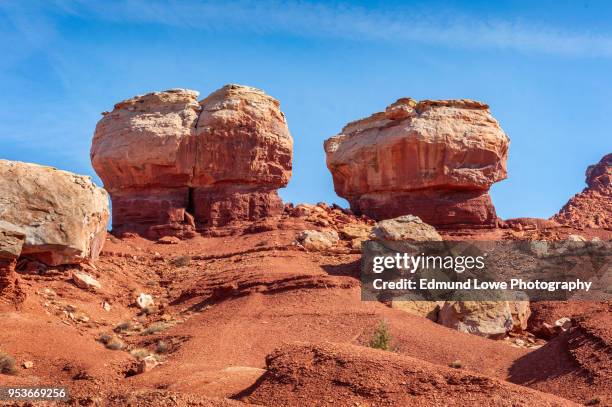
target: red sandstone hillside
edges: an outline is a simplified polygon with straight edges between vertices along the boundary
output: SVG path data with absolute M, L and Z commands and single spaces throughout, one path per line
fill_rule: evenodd
M 573 198 L 554 220 L 523 218 L 499 221 L 487 189 L 505 176 L 508 139 L 483 103 L 466 100 L 416 102 L 402 98 L 384 112 L 350 124 L 325 145 L 337 192 L 348 198 L 356 212 L 326 205 L 283 205 L 275 191 L 289 182 L 293 144 L 278 102 L 257 89 L 230 84 L 198 102 L 196 91 L 178 89 L 138 96 L 119 103 L 98 123 L 91 150 L 92 161 L 110 193 L 113 205 L 113 234 L 103 237 L 109 206 L 104 192 L 85 177 L 31 164 L 0 161 L 0 363 L 0 385 L 67 385 L 72 395 L 69 405 L 104 406 L 232 406 L 250 404 L 269 406 L 501 405 L 612 405 L 612 363 L 610 302 L 509 303 L 476 302 L 469 307 L 456 307 L 454 317 L 485 325 L 503 318 L 504 329 L 493 338 L 460 332 L 431 317 L 432 304 L 362 301 L 359 277 L 362 242 L 407 242 L 448 239 L 611 240 L 612 232 L 605 221 L 610 211 L 609 155 L 587 171 L 587 190 Z M 382 323 L 389 338 L 388 351 L 369 349 Z M 439 230 L 416 217 L 418 213 Z M 377 223 L 361 213 L 383 220 Z
M 575 404 L 561 398 L 531 390 L 496 379 L 460 370 L 428 363 L 418 359 L 383 351 L 348 345 L 324 344 L 318 345 L 296 344 L 279 349 L 267 357 L 267 372 L 253 390 L 245 392 L 244 399 L 258 403 L 269 405 L 302 406 L 305 399 L 315 405 L 332 404 L 346 406 L 364 403 L 382 406 L 421 405 L 438 405 L 442 404 L 504 406 L 528 405 L 549 406 L 570 406 Z
M 256 384 L 266 368 L 266 359 L 276 348 L 298 342 L 322 343 L 331 342 L 365 346 L 381 320 L 388 321 L 396 352 L 426 362 L 416 362 L 422 374 L 437 377 L 452 361 L 461 360 L 462 368 L 451 375 L 460 385 L 446 384 L 469 396 L 481 385 L 490 397 L 504 400 L 510 394 L 528 404 L 555 399 L 503 384 L 504 379 L 578 402 L 588 401 L 596 396 L 603 400 L 610 400 L 609 375 L 598 367 L 588 369 L 591 358 L 580 349 L 587 349 L 609 364 L 609 339 L 602 332 L 594 342 L 573 341 L 571 346 L 552 342 L 537 350 L 513 347 L 509 341 L 497 341 L 457 332 L 428 320 L 373 302 L 362 302 L 357 278 L 359 255 L 330 252 L 305 252 L 292 244 L 296 232 L 316 225 L 301 218 L 286 217 L 281 229 L 240 236 L 193 239 L 170 245 L 157 244 L 137 237 L 110 238 L 95 269 L 87 269 L 103 286 L 98 292 L 89 292 L 76 287 L 70 279 L 70 268 L 52 269 L 41 275 L 25 274 L 19 284 L 28 297 L 18 311 L 9 306 L 3 307 L 3 330 L 0 334 L 2 350 L 16 357 L 18 363 L 29 360 L 35 363 L 34 369 L 19 369 L 17 376 L 3 376 L 7 383 L 24 385 L 52 381 L 70 386 L 77 400 L 103 400 L 129 392 L 161 391 L 160 401 L 170 393 L 194 400 L 231 397 Z M 142 348 L 156 354 L 161 340 L 168 346 L 161 354 L 164 362 L 147 373 L 133 375 L 139 362 L 127 351 Z M 296 403 L 294 394 L 282 400 L 284 389 L 271 399 L 271 382 L 266 381 L 254 402 L 267 400 L 272 406 Z M 97 339 L 103 334 L 111 334 L 119 326 L 119 335 L 126 344 L 123 350 L 107 350 Z M 134 303 L 138 292 L 151 293 L 159 307 L 146 316 Z M 424 405 L 432 405 L 432 400 L 459 400 L 453 392 L 439 391 L 434 399 L 420 399 Z M 344 380 L 364 380 L 361 370 L 350 367 Z M 609 326 L 608 309 L 604 309 L 595 326 Z M 307 396 L 320 383 L 322 391 L 327 385 L 314 381 L 304 391 Z M 600 371 L 600 381 L 592 381 L 592 371 Z M 182 255 L 192 256 L 188 264 L 180 263 Z M 470 374 L 484 375 L 490 378 L 483 381 Z M 558 369 L 545 374 L 542 366 Z M 358 396 L 362 400 L 370 400 L 367 394 Z M 111 307 L 108 312 L 103 307 L 105 301 Z

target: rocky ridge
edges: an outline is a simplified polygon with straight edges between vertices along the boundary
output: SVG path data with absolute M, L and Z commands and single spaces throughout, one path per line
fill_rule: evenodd
M 580 193 L 571 198 L 557 214 L 551 219 L 561 224 L 578 228 L 601 228 L 612 229 L 612 154 L 606 154 L 597 164 L 589 166 L 586 171 L 586 179 L 587 187 Z

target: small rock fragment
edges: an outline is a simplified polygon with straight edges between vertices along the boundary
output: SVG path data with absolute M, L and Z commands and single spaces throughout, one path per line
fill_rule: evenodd
M 31 361 L 26 361 L 23 363 L 23 367 L 26 369 L 30 369 L 34 367 L 34 363 Z
M 554 325 L 559 328 L 563 331 L 567 331 L 572 325 L 572 320 L 567 317 L 563 317 L 555 321 Z
M 140 374 L 145 373 L 151 370 L 160 364 L 154 356 L 150 355 L 145 357 L 140 361 L 140 363 L 138 367 L 138 373 Z
M 96 279 L 89 275 L 85 273 L 81 272 L 74 272 L 72 275 L 72 279 L 77 287 L 84 289 L 94 289 L 98 290 L 101 289 L 101 285 Z
M 296 241 L 300 244 L 306 249 L 316 251 L 322 251 L 330 248 L 336 244 L 339 240 L 338 234 L 334 230 L 324 231 L 309 230 L 305 230 L 296 235 Z
M 174 244 L 179 244 L 181 241 L 182 240 L 177 237 L 173 236 L 164 236 L 157 240 L 158 245 L 159 244 L 165 244 L 169 245 Z
M 141 309 L 146 309 L 154 305 L 154 301 L 152 296 L 148 294 L 142 293 L 141 293 L 136 300 L 137 306 Z

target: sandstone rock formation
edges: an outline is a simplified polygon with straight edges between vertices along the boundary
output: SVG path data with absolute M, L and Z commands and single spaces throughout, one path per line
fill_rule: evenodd
M 384 220 L 376 223 L 370 236 L 371 240 L 365 242 L 363 246 L 363 265 L 367 267 L 370 261 L 373 256 L 386 256 L 393 255 L 397 252 L 411 252 L 413 249 L 412 242 L 427 242 L 442 241 L 440 234 L 430 225 L 422 221 L 419 217 L 411 215 L 405 215 L 397 218 Z
M 361 272 L 362 276 L 373 275 L 375 257 L 392 257 L 399 253 L 407 253 L 416 254 L 414 250 L 420 250 L 412 244 L 416 242 L 431 242 L 442 241 L 442 238 L 436 230 L 432 226 L 425 223 L 416 216 L 410 215 L 406 215 L 394 219 L 390 219 L 377 222 L 373 229 L 369 240 L 365 241 L 362 246 Z M 414 309 L 416 313 L 421 314 L 425 316 L 436 307 L 430 309 L 429 305 L 423 306 L 410 306 L 410 302 L 417 303 L 420 301 L 412 301 L 416 299 L 412 296 L 409 301 L 404 300 L 396 300 L 406 303 L 399 307 L 405 310 L 410 307 Z M 423 314 L 420 312 L 425 309 L 428 310 Z
M 119 233 L 129 231 L 153 237 L 192 234 L 194 230 L 222 226 L 239 221 L 252 221 L 281 213 L 283 206 L 276 189 L 286 186 L 291 175 L 292 141 L 284 116 L 277 101 L 258 89 L 236 85 L 226 85 L 198 103 L 198 91 L 176 89 L 134 97 L 117 104 L 112 112 L 105 114 L 97 125 L 91 149 L 92 164 L 110 193 L 113 203 L 113 230 Z
M 557 214 L 552 219 L 564 225 L 579 228 L 601 228 L 612 229 L 612 153 L 603 157 L 597 164 L 589 166 L 586 171 L 586 182 L 588 186 L 580 193 L 571 198 Z
M 372 231 L 372 236 L 373 240 L 384 242 L 393 241 L 393 242 L 402 241 L 442 241 L 441 237 L 433 227 L 422 221 L 419 217 L 411 215 L 407 215 L 392 219 L 385 220 L 378 222 Z
M 378 220 L 409 214 L 417 215 L 425 222 L 440 228 L 473 227 L 494 227 L 498 218 L 488 193 L 491 184 L 506 178 L 506 162 L 509 140 L 489 111 L 486 104 L 470 100 L 415 101 L 404 97 L 388 107 L 384 112 L 376 113 L 367 118 L 350 123 L 343 128 L 341 133 L 325 141 L 328 167 L 332 173 L 336 193 L 348 200 L 354 213 L 367 215 Z
M 79 263 L 89 259 L 96 259 L 104 243 L 109 214 L 107 193 L 101 188 L 95 186 L 89 177 L 79 175 L 49 167 L 26 163 L 0 160 L 0 219 L 23 229 L 25 240 L 21 255 L 39 260 L 51 266 L 63 264 Z
M 438 323 L 448 327 L 459 331 L 478 335 L 491 338 L 499 338 L 503 337 L 512 330 L 521 331 L 527 327 L 527 322 L 530 314 L 528 301 L 446 301 L 439 311 Z
M 439 317 L 439 312 L 444 303 L 443 301 L 432 301 L 408 299 L 409 300 L 394 300 L 390 303 L 391 308 L 403 311 L 410 314 L 424 317 L 436 322 Z

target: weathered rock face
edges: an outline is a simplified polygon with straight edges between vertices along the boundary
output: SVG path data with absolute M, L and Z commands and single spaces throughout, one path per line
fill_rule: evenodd
M 377 222 L 373 229 L 369 240 L 363 242 L 362 249 L 361 269 L 362 275 L 368 275 L 372 273 L 374 269 L 374 258 L 384 256 L 394 256 L 398 253 L 412 253 L 415 249 L 412 243 L 417 242 L 431 242 L 442 241 L 442 238 L 435 228 L 425 223 L 418 216 L 406 215 L 394 219 L 390 219 Z
M 328 167 L 332 173 L 336 193 L 349 201 L 353 211 L 380 220 L 411 214 L 419 216 L 423 221 L 437 227 L 449 228 L 464 227 L 494 227 L 497 219 L 488 191 L 492 184 L 506 178 L 506 163 L 509 140 L 489 111 L 486 104 L 470 100 L 415 101 L 406 97 L 389 106 L 385 111 L 346 125 L 340 134 L 325 141 Z
M 390 219 L 381 221 L 376 224 L 372 231 L 372 236 L 373 240 L 384 242 L 391 242 L 412 241 L 416 242 L 425 241 L 441 241 L 442 239 L 438 232 L 430 225 L 422 221 L 419 217 L 411 215 L 405 215 L 394 219 Z
M 438 323 L 461 332 L 464 332 L 492 338 L 499 338 L 504 336 L 510 331 L 514 329 L 519 331 L 523 330 L 526 325 L 529 314 L 529 302 L 489 301 L 446 301 L 440 310 Z
M 105 240 L 107 223 L 109 218 L 108 199 L 106 191 L 94 185 L 90 178 L 49 167 L 26 163 L 0 160 L 0 220 L 7 222 L 21 228 L 25 234 L 22 255 L 35 258 L 49 265 L 79 263 L 85 260 L 97 258 Z
M 292 140 L 278 102 L 258 89 L 235 85 L 226 85 L 198 103 L 198 92 L 178 89 L 138 96 L 120 103 L 97 124 L 91 151 L 92 164 L 112 196 L 113 205 L 113 230 L 119 232 L 132 231 L 153 237 L 190 234 L 196 229 L 224 226 L 237 221 L 251 221 L 278 214 L 282 211 L 283 205 L 275 190 L 287 184 L 291 174 Z
M 607 154 L 597 164 L 589 166 L 586 171 L 586 182 L 588 186 L 580 193 L 571 198 L 561 210 L 552 219 L 564 225 L 580 228 L 588 227 L 593 228 L 612 228 L 612 154 Z
M 333 230 L 323 231 L 309 230 L 305 230 L 297 234 L 296 241 L 307 250 L 314 251 L 324 251 L 333 247 L 339 240 L 337 232 Z

